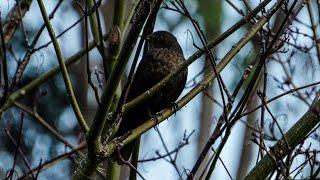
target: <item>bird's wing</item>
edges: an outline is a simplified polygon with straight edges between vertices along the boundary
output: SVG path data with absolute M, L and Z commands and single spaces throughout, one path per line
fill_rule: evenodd
M 149 71 L 151 67 L 150 67 L 152 63 L 151 64 L 147 61 L 153 61 L 151 56 L 148 52 L 141 60 L 138 67 L 131 85 L 131 87 L 129 91 L 127 101 L 129 101 L 135 98 L 143 93 L 149 89 L 154 85 L 155 85 L 157 81 L 154 81 L 157 79 L 154 79 L 155 77 L 148 75 L 151 74 L 147 71 Z

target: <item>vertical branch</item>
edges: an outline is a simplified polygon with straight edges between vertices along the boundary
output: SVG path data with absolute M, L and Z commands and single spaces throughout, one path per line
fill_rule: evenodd
M 131 168 L 130 169 L 129 180 L 136 180 L 137 178 L 137 171 L 136 171 L 138 168 L 138 161 L 139 153 L 141 138 L 138 138 L 136 142 L 132 153 L 132 157 L 130 158 L 132 158 L 131 163 L 134 168 L 135 166 L 135 169 Z
M 75 179 L 81 179 L 85 177 L 91 176 L 93 172 L 97 167 L 99 163 L 99 156 L 101 149 L 101 137 L 104 127 L 106 123 L 106 118 L 109 111 L 111 107 L 114 97 L 117 88 L 130 56 L 145 21 L 148 15 L 150 10 L 150 6 L 151 2 L 148 0 L 140 0 L 139 4 L 135 10 L 135 13 L 131 20 L 131 26 L 129 30 L 128 35 L 124 42 L 120 53 L 115 66 L 108 78 L 105 92 L 102 96 L 102 101 L 100 106 L 99 106 L 93 121 L 91 129 L 88 133 L 87 139 L 88 147 L 88 157 L 82 161 L 82 165 L 79 166 L 75 173 L 73 177 Z
M 1 46 L 0 55 L 2 66 L 3 79 L 4 85 L 4 91 L 2 96 L 0 100 L 0 105 L 4 105 L 2 104 L 7 100 L 8 90 L 9 85 L 8 84 L 9 82 L 8 77 L 7 66 L 6 49 L 5 39 L 3 31 L 3 27 L 1 19 L 0 20 L 0 30 Z M 0 84 L 2 84 L 2 79 L 0 79 Z M 0 19 L 1 17 L 1 10 L 0 12 Z M 2 59 L 1 57 L 2 55 Z M 1 74 L 0 76 L 1 78 Z
M 126 1 L 124 0 L 116 0 L 115 2 L 114 9 L 115 15 L 114 13 L 113 20 L 113 24 L 119 27 L 120 30 L 123 30 L 123 22 L 125 9 L 125 5 Z
M 70 78 L 69 77 L 67 69 L 64 61 L 65 61 L 59 44 L 58 41 L 55 36 L 52 25 L 51 26 L 50 21 L 43 2 L 42 0 L 38 0 L 38 3 L 46 26 L 51 39 L 52 39 L 57 58 L 60 66 L 65 84 L 70 101 L 75 114 L 78 121 L 84 132 L 88 132 L 89 128 L 82 114 L 77 102 L 73 89 Z
M 210 135 L 210 131 L 212 123 L 212 116 L 215 108 L 211 99 L 211 97 L 214 97 L 214 90 L 212 84 L 202 93 L 201 102 L 201 110 L 199 118 L 200 118 L 199 125 L 200 123 L 199 133 L 197 143 L 198 141 L 197 148 L 197 154 L 199 154 L 205 143 Z M 199 1 L 199 10 L 203 17 L 205 21 L 205 30 L 207 37 L 216 36 L 220 33 L 221 22 L 220 20 L 222 12 L 222 3 L 217 1 L 205 0 L 201 0 L 203 1 Z M 203 65 L 204 73 L 204 77 L 213 70 L 210 64 L 210 58 L 208 55 L 205 57 L 205 61 Z M 207 155 L 203 162 L 203 166 L 200 167 L 200 170 L 205 169 L 204 165 L 208 163 L 208 157 Z M 208 14 L 211 10 L 212 13 Z M 214 55 L 215 51 L 212 50 Z
M 98 39 L 96 39 L 97 37 L 96 33 L 94 36 L 95 38 L 95 42 L 97 40 L 100 40 L 96 42 L 98 44 L 97 47 L 102 57 L 102 62 L 104 70 L 104 78 L 106 82 L 107 80 L 107 65 L 106 58 L 105 49 L 102 36 L 102 27 L 100 18 L 99 14 L 98 7 L 100 4 L 97 3 L 96 0 L 93 0 L 93 1 L 95 9 L 95 13 L 92 15 L 95 15 L 96 19 L 96 21 L 93 20 L 90 15 L 90 20 L 91 24 L 95 24 L 94 25 L 90 26 L 94 28 L 94 31 L 91 32 L 98 33 Z M 90 7 L 90 2 L 89 4 L 89 9 Z M 92 0 L 89 0 L 89 2 L 92 1 Z M 97 31 L 99 32 L 94 32 Z M 101 4 L 101 1 L 100 2 Z
M 107 53 L 107 58 L 105 63 L 108 63 L 107 70 L 106 74 L 110 75 L 116 63 L 117 58 L 119 54 L 121 38 L 124 33 L 125 29 L 126 30 L 123 26 L 125 7 L 125 3 L 127 3 L 126 1 L 122 0 L 115 0 L 114 5 L 114 10 L 113 19 L 112 21 L 113 25 L 110 29 L 111 39 L 108 41 L 109 45 Z
M 312 8 L 312 4 L 311 0 L 307 0 L 307 7 L 310 20 L 311 24 L 311 28 L 313 32 L 313 39 L 315 43 L 317 55 L 317 57 L 320 65 L 320 41 L 319 37 L 317 33 L 317 25 L 315 21 L 315 16 L 314 18 Z
M 88 137 L 89 148 L 93 148 L 93 151 L 88 152 L 96 152 L 98 149 L 98 145 L 100 142 L 102 130 L 105 124 L 107 113 L 109 112 L 115 92 L 118 86 L 118 84 L 124 71 L 126 65 L 128 61 L 137 39 L 144 22 L 147 17 L 149 13 L 150 7 L 150 2 L 146 0 L 141 0 L 132 19 L 132 25 L 129 33 L 124 43 L 116 64 L 112 72 L 108 78 L 108 81 L 105 92 L 102 96 L 102 105 L 98 108 L 97 112 L 93 121 L 92 128 L 93 130 L 89 132 Z
M 95 0 L 87 0 L 86 2 L 86 6 L 88 6 L 89 11 L 94 11 L 89 17 L 90 25 L 93 37 L 95 43 L 98 44 L 100 43 L 99 29 L 97 19 L 97 14 L 98 10 L 96 9 L 99 8 L 95 6 Z
M 110 75 L 116 63 L 120 48 L 121 38 L 124 31 L 123 26 L 123 21 L 125 6 L 126 1 L 122 0 L 115 0 L 114 2 L 113 19 L 113 24 L 111 28 L 110 29 L 109 34 L 110 34 L 108 43 L 107 56 L 104 62 L 104 64 L 108 63 L 107 70 L 106 74 Z M 106 172 L 109 179 L 114 180 L 118 180 L 120 177 L 121 166 L 112 160 L 108 160 L 107 168 L 107 172 Z M 116 107 L 120 98 L 121 94 L 121 89 L 120 82 L 119 82 L 112 105 L 111 110 L 113 111 Z M 105 132 L 109 131 L 110 128 L 109 123 L 106 123 L 103 128 L 104 128 L 102 134 L 102 135 L 106 134 Z

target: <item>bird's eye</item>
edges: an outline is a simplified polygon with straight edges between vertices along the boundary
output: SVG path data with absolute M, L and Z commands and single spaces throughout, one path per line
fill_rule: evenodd
M 162 37 L 161 35 L 157 37 L 158 42 L 159 41 L 163 40 L 163 35 Z

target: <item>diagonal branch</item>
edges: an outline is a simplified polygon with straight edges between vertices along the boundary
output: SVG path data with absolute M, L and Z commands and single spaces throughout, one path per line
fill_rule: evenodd
M 279 140 L 277 144 L 270 148 L 269 153 L 281 159 L 285 157 L 291 150 L 293 148 L 303 141 L 308 135 L 316 126 L 320 121 L 320 102 L 319 97 L 314 105 L 310 107 L 308 111 L 298 120 L 298 122 L 294 124 L 284 136 L 281 140 Z M 277 166 L 277 165 L 268 154 L 260 160 L 260 161 L 251 171 L 246 177 L 245 180 L 258 179 L 265 179 Z M 287 142 L 286 144 L 285 139 Z
M 186 62 L 182 65 L 174 72 L 173 72 L 157 84 L 144 93 L 139 96 L 123 106 L 123 108 L 122 112 L 125 112 L 142 103 L 146 101 L 155 94 L 161 90 L 164 86 L 164 85 L 170 81 L 179 74 L 186 68 L 200 57 L 206 52 L 204 47 L 197 51 L 191 56 L 188 58 Z M 215 38 L 212 40 L 206 45 L 208 49 L 212 49 L 228 37 L 242 26 L 247 23 L 247 20 L 253 17 L 267 5 L 271 0 L 266 0 L 261 3 L 250 13 L 246 16 L 244 17 L 238 22 L 220 35 Z M 217 69 L 217 75 L 219 71 L 219 68 L 224 68 L 231 60 L 230 58 L 229 61 L 221 61 L 220 65 Z M 263 18 L 265 22 L 265 20 L 267 19 Z
M 32 1 L 33 0 L 23 0 L 18 4 L 16 4 L 16 5 L 10 12 L 7 17 L 7 19 L 4 24 L 4 43 L 7 44 L 9 43 L 15 33 L 15 32 L 22 20 L 22 18 L 29 9 L 31 5 Z
M 11 94 L 9 96 L 5 104 L 1 107 L 0 111 L 0 115 L 7 109 L 11 107 L 13 103 L 22 98 L 27 94 L 35 89 L 48 80 L 52 78 L 59 73 L 61 69 L 59 68 L 61 67 L 57 66 L 56 67 L 45 73 L 41 75 L 23 87 Z M 70 57 L 65 61 L 65 65 L 68 66 L 78 61 L 84 55 L 89 51 L 96 47 L 96 45 L 92 40 L 89 44 L 88 42 L 88 46 L 87 50 L 86 47 L 83 48 L 78 52 Z M 107 39 L 108 35 L 107 33 L 106 35 L 102 38 Z

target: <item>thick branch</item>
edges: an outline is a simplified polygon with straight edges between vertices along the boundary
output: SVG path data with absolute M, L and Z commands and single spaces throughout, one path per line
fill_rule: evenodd
M 281 140 L 279 140 L 277 144 L 270 148 L 271 150 L 266 154 L 270 154 L 278 158 L 283 158 L 296 146 L 303 141 L 306 137 L 315 127 L 320 121 L 319 111 L 320 109 L 320 100 L 318 99 L 317 101 L 298 121 L 284 136 Z M 265 179 L 277 166 L 274 161 L 270 155 L 266 155 L 251 171 L 246 177 L 245 180 L 258 179 Z M 284 139 L 286 140 L 285 143 Z
M 139 36 L 139 34 L 149 13 L 151 6 L 152 1 L 146 0 L 141 0 L 139 3 L 131 20 L 131 25 L 127 36 L 124 42 L 115 66 L 108 78 L 105 92 L 102 96 L 102 102 L 97 111 L 93 121 L 91 129 L 88 133 L 87 139 L 88 147 L 88 157 L 82 161 L 82 164 L 78 168 L 73 177 L 73 179 L 82 179 L 92 175 L 93 171 L 95 170 L 98 165 L 99 161 L 99 156 L 101 149 L 101 136 L 103 128 L 106 122 L 106 117 L 111 105 L 117 88 L 128 61 Z

